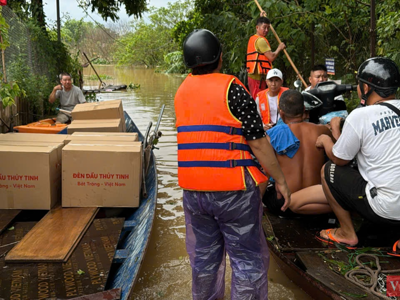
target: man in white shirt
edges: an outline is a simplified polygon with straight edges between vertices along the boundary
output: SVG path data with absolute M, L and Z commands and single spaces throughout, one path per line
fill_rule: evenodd
M 257 109 L 261 117 L 263 124 L 264 130 L 267 130 L 271 128 L 277 123 L 279 116 L 278 106 L 281 96 L 288 88 L 282 86 L 283 84 L 283 75 L 280 70 L 275 68 L 268 72 L 266 80 L 268 88 L 258 93 L 255 99 L 257 105 Z
M 338 219 L 340 224 L 340 228 L 320 231 L 319 239 L 328 243 L 336 242 L 344 245 L 351 249 L 357 245 L 358 239 L 351 220 L 350 211 L 355 211 L 373 223 L 400 226 L 400 145 L 399 141 L 400 133 L 400 117 L 395 110 L 400 108 L 400 100 L 395 100 L 395 95 L 400 83 L 400 76 L 398 68 L 394 62 L 387 58 L 377 57 L 366 60 L 360 67 L 358 71 L 358 94 L 364 107 L 354 110 L 347 118 L 341 135 L 339 129 L 340 118 L 334 118 L 331 123 L 334 132 L 338 133 L 336 145 L 328 135 L 321 135 L 315 145 L 324 149 L 331 161 L 322 168 L 322 184 L 327 199 Z M 358 170 L 351 168 L 348 163 L 356 157 L 358 162 Z M 391 255 L 400 256 L 400 249 L 395 248 Z

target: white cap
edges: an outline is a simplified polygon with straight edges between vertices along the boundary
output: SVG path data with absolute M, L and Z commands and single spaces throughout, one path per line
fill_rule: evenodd
M 278 69 L 275 68 L 270 70 L 269 69 L 266 79 L 269 79 L 273 77 L 277 77 L 281 79 L 282 80 L 283 80 L 283 76 L 282 72 Z

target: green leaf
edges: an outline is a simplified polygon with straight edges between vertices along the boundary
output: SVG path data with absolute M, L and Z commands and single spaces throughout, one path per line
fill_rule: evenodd
M 77 274 L 81 275 L 86 273 L 82 270 L 80 268 L 77 272 Z

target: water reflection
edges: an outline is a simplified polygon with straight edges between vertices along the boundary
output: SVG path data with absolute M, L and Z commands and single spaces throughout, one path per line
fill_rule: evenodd
M 123 106 L 142 132 L 144 132 L 149 122 L 156 123 L 162 104 L 166 105 L 160 129 L 163 135 L 158 144 L 159 150 L 154 150 L 157 157 L 158 179 L 158 198 L 156 216 L 148 250 L 141 269 L 138 282 L 133 291 L 132 299 L 167 299 L 176 300 L 191 299 L 191 270 L 185 247 L 185 236 L 184 217 L 182 205 L 182 191 L 177 184 L 177 147 L 174 106 L 174 95 L 184 77 L 156 73 L 152 70 L 136 68 L 116 68 L 112 66 L 96 66 L 97 73 L 109 75 L 113 78 L 104 80 L 107 84 L 115 85 L 132 83 L 140 84 L 140 88 L 129 92 L 118 92 L 99 94 L 98 98 L 102 101 L 106 100 L 119 99 L 123 100 Z M 269 299 L 311 299 L 286 278 L 271 259 L 269 274 L 270 286 Z M 226 299 L 230 299 L 230 269 L 228 266 L 226 274 Z M 99 81 L 86 81 L 84 85 L 95 87 Z M 89 75 L 95 74 L 89 69 L 85 69 L 84 74 Z

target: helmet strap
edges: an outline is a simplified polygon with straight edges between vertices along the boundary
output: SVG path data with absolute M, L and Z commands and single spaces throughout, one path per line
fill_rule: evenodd
M 369 91 L 365 94 L 364 89 L 363 82 L 360 81 L 359 83 L 360 93 L 361 91 L 361 96 L 360 105 L 362 106 L 366 106 L 367 100 L 370 95 L 371 95 L 374 90 L 374 88 L 370 86 L 368 87 L 370 87 Z

